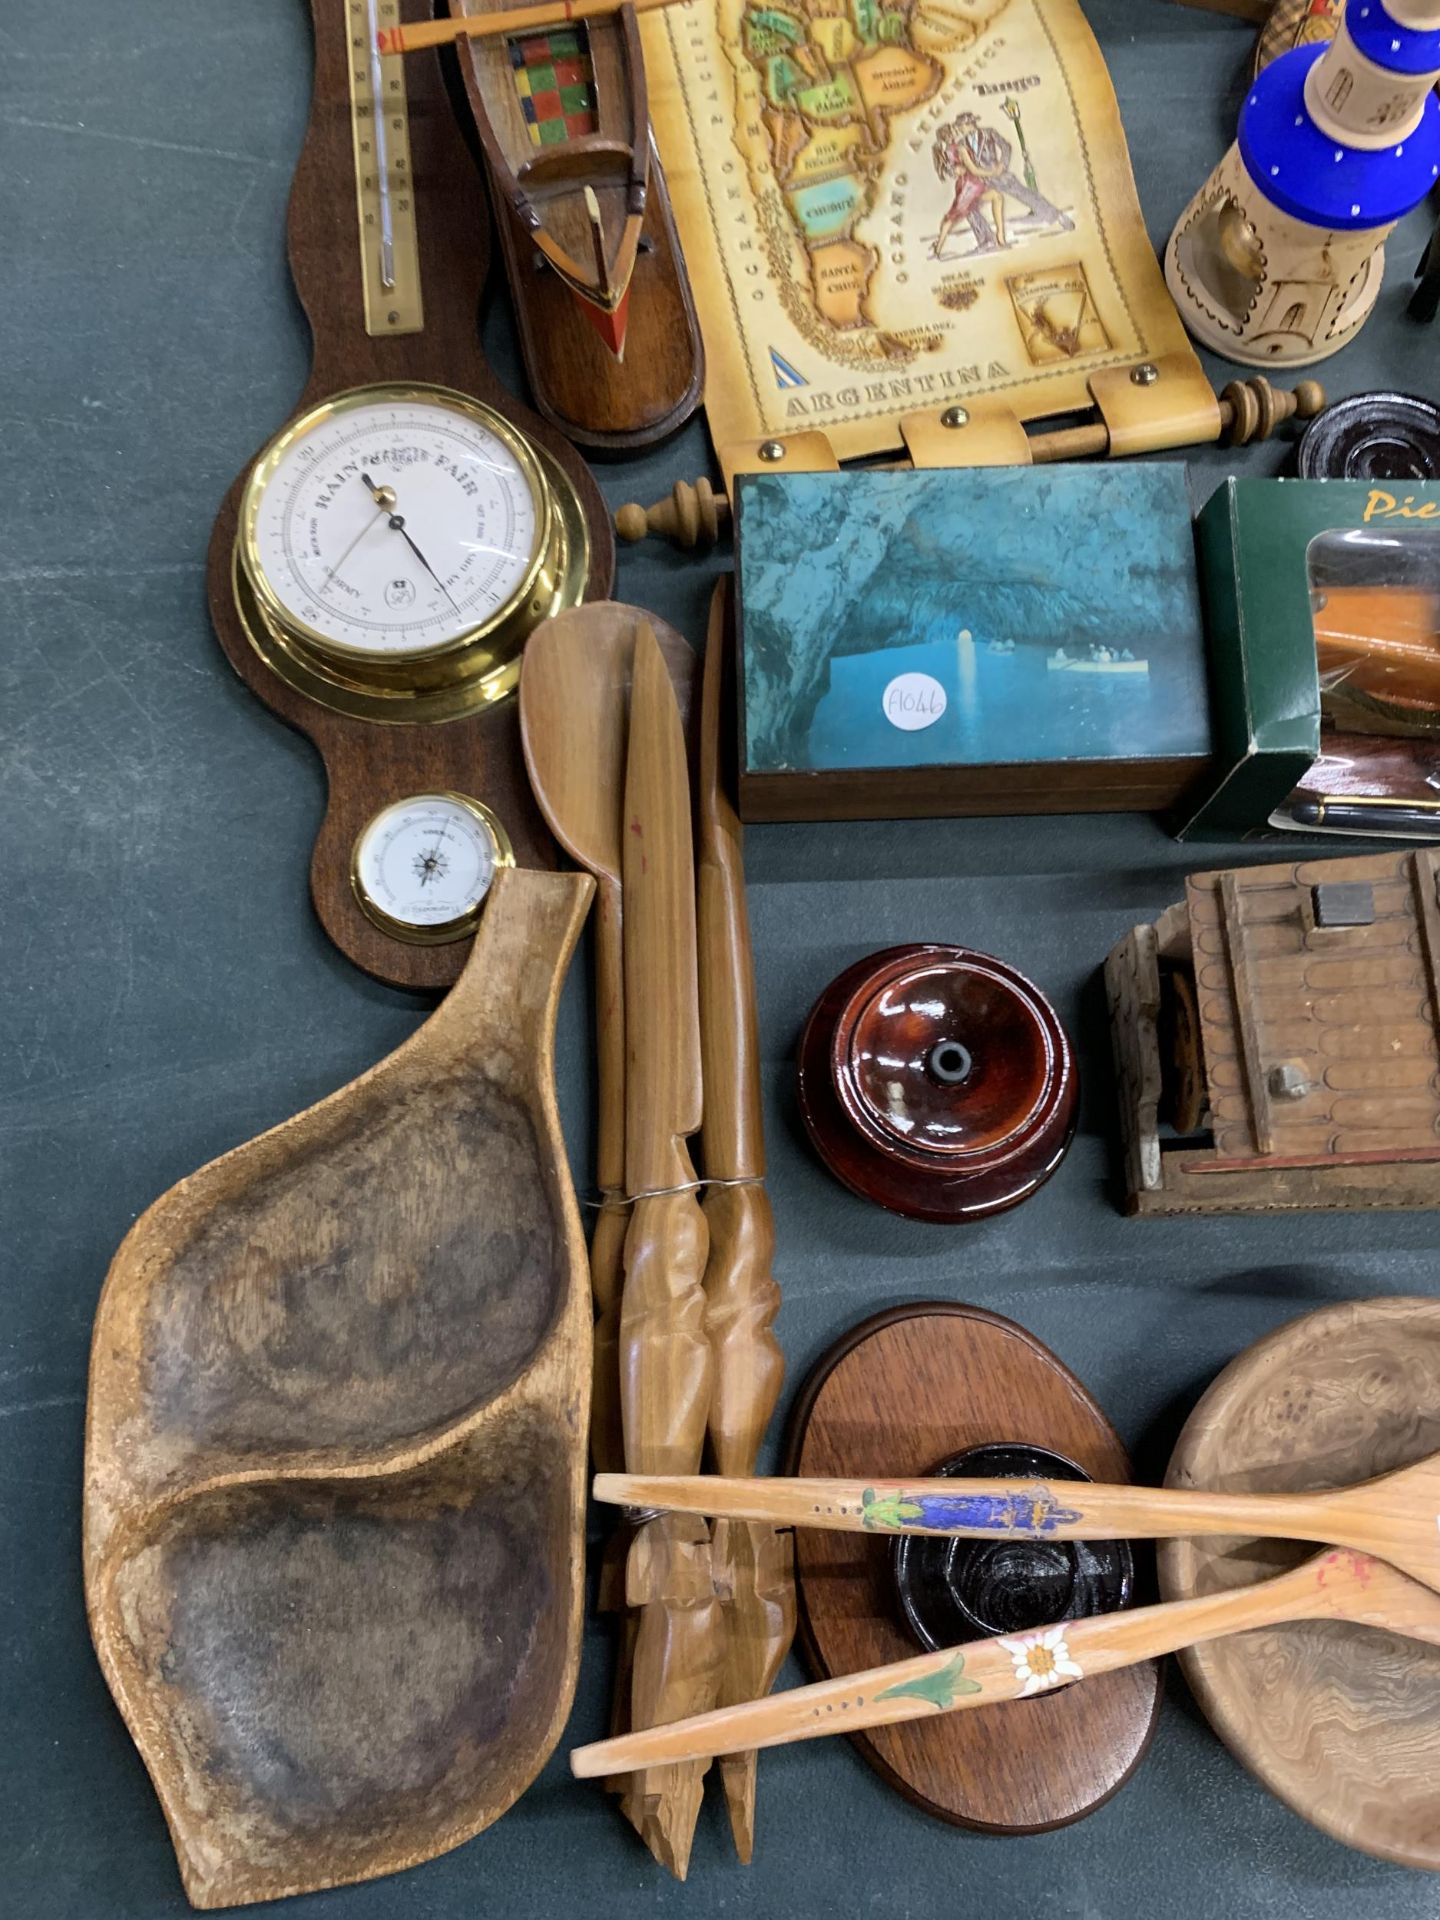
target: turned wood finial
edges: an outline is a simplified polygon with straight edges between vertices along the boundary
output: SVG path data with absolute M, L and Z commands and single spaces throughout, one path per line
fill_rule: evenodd
M 615 525 L 620 537 L 628 542 L 638 542 L 652 533 L 671 539 L 678 546 L 689 549 L 708 548 L 716 543 L 729 518 L 729 504 L 722 493 L 717 492 L 703 475 L 694 485 L 681 481 L 676 483 L 670 496 L 647 509 L 637 503 L 626 504 L 616 512 Z
M 1293 416 L 1306 421 L 1322 410 L 1327 401 L 1323 384 L 1313 380 L 1301 380 L 1293 390 L 1277 389 L 1261 374 L 1245 380 L 1232 381 L 1221 394 L 1222 438 L 1227 444 L 1240 445 L 1269 438 L 1278 426 Z

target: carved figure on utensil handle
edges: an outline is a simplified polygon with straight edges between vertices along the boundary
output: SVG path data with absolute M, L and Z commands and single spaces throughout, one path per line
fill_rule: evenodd
M 705 1096 L 701 1147 L 710 1184 L 703 1203 L 711 1242 L 705 1275 L 706 1327 L 716 1366 L 708 1430 L 720 1473 L 751 1474 L 783 1382 L 784 1360 L 773 1329 L 781 1294 L 773 1275 L 775 1236 L 770 1202 L 761 1182 L 765 1173 L 757 1003 L 743 867 L 743 831 L 727 790 L 721 743 L 729 736 L 732 636 L 728 578 L 719 580 L 712 596 L 704 666 L 697 815 L 700 1028 Z M 725 1653 L 720 1696 L 721 1706 L 764 1696 L 774 1683 L 795 1633 L 793 1540 L 769 1526 L 735 1523 L 715 1527 L 712 1548 L 716 1581 L 724 1602 Z M 742 1862 L 751 1859 L 754 1839 L 755 1755 L 727 1755 L 721 1769 L 733 1836 Z
M 793 1533 L 763 1524 L 720 1520 L 713 1524 L 711 1553 L 714 1578 L 724 1606 L 724 1659 L 717 1705 L 724 1706 L 762 1699 L 770 1693 L 795 1636 L 796 1600 Z M 720 1770 L 733 1837 L 740 1860 L 748 1865 L 754 1850 L 757 1753 L 752 1749 L 721 1755 Z
M 1024 1635 L 1000 1636 L 800 1688 L 763 1700 L 572 1752 L 571 1767 L 577 1778 L 628 1766 L 699 1760 L 744 1748 L 763 1748 L 1025 1698 L 1230 1634 L 1309 1619 L 1352 1622 L 1440 1645 L 1440 1597 L 1376 1559 L 1332 1549 L 1277 1577 L 1237 1590 L 1061 1623 Z
M 772 1327 L 780 1304 L 780 1291 L 772 1272 L 775 1244 L 773 1216 L 768 1196 L 757 1181 L 738 1185 L 711 1185 L 702 1204 L 709 1235 L 709 1252 L 704 1279 L 706 1333 L 714 1358 L 715 1377 L 709 1412 L 709 1431 L 717 1469 L 723 1474 L 752 1472 L 784 1379 L 784 1360 Z
M 702 1520 L 672 1515 L 650 1521 L 639 1530 L 631 1547 L 627 1571 L 627 1600 L 639 1612 L 632 1652 L 631 1725 L 644 1728 L 709 1711 L 718 1703 L 724 1637 L 713 1573 L 709 1529 Z M 624 1810 L 656 1859 L 683 1881 L 701 1805 L 706 1764 L 649 1768 L 630 1779 L 622 1773 Z
M 708 1235 L 701 1206 L 693 1190 L 637 1200 L 627 1237 L 620 1345 L 621 1389 L 627 1459 L 685 1459 L 692 1471 L 701 1459 L 714 1367 L 705 1329 L 702 1279 Z M 626 1598 L 641 1609 L 631 1655 L 629 1724 L 636 1730 L 671 1720 L 717 1700 L 723 1638 L 710 1565 L 709 1528 L 702 1519 L 667 1515 L 644 1526 L 630 1547 Z M 659 1862 L 684 1879 L 703 1789 L 703 1768 L 669 1767 L 639 1774 L 621 1801 L 624 1811 Z
M 705 1272 L 706 1326 L 716 1368 L 708 1429 L 719 1471 L 752 1470 L 783 1380 L 784 1361 L 772 1328 L 781 1297 L 772 1273 L 775 1234 L 768 1194 L 753 1180 L 737 1186 L 711 1185 L 703 1205 L 710 1233 L 710 1255 Z M 794 1637 L 796 1623 L 792 1536 L 764 1523 L 719 1521 L 713 1531 L 714 1576 L 722 1595 L 725 1648 L 719 1705 L 763 1698 L 772 1688 Z M 754 1848 L 755 1754 L 726 1755 L 720 1769 L 738 1856 L 748 1865 Z
M 655 1460 L 657 1471 L 694 1471 L 700 1463 L 714 1377 L 714 1361 L 706 1330 L 706 1301 L 702 1286 L 708 1243 L 706 1220 L 697 1193 L 681 1191 L 636 1200 L 625 1242 L 624 1289 L 620 1320 L 620 1385 L 627 1460 Z

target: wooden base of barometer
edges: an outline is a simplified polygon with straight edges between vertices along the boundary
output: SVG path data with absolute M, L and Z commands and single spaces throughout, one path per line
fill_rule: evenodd
M 408 147 L 423 324 L 378 335 L 367 331 L 363 264 L 354 217 L 356 178 L 351 117 L 351 24 L 347 0 L 312 0 L 315 63 L 311 113 L 292 188 L 286 233 L 291 274 L 312 331 L 312 368 L 293 417 L 345 390 L 379 383 L 437 385 L 457 390 L 497 412 L 552 465 L 578 505 L 590 549 L 586 600 L 608 597 L 615 553 L 607 511 L 594 478 L 565 437 L 506 392 L 483 354 L 478 328 L 481 298 L 491 262 L 484 186 L 455 114 L 440 57 L 432 51 L 407 56 L 404 71 Z M 440 945 L 407 943 L 378 928 L 361 910 L 350 881 L 350 861 L 357 833 L 382 807 L 412 794 L 454 789 L 487 803 L 502 821 L 520 867 L 553 867 L 557 852 L 528 790 L 513 697 L 438 724 L 378 724 L 333 709 L 286 682 L 253 645 L 237 598 L 235 578 L 239 508 L 252 463 L 247 462 L 220 507 L 208 552 L 208 596 L 217 638 L 233 669 L 272 711 L 309 738 L 325 763 L 327 811 L 315 843 L 310 876 L 313 905 L 330 938 L 356 965 L 389 984 L 420 991 L 445 991 L 460 977 L 472 945 L 468 937 Z M 399 0 L 398 15 L 408 22 L 426 17 L 425 0 Z

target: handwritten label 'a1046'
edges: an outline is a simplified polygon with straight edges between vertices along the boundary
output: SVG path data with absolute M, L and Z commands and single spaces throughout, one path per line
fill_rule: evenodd
M 930 675 L 918 672 L 906 672 L 895 677 L 886 686 L 883 697 L 883 713 L 890 724 L 903 731 L 919 731 L 931 726 L 943 716 L 947 705 L 947 695 L 941 683 Z

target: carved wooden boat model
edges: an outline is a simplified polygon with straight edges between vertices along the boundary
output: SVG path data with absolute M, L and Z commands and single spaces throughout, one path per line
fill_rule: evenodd
M 628 318 L 628 298 L 645 214 L 650 175 L 651 141 L 643 56 L 635 10 L 628 3 L 612 14 L 470 43 L 477 125 L 498 199 L 515 214 L 539 254 L 572 293 L 587 320 L 617 359 L 623 355 Z
M 554 1008 L 594 883 L 588 877 L 518 870 L 497 875 L 470 962 L 443 1005 L 408 1043 L 347 1088 L 183 1180 L 141 1217 L 114 1258 L 95 1321 L 86 1440 L 84 1569 L 88 1615 L 103 1671 L 159 1791 L 191 1903 L 206 1908 L 269 1899 L 390 1873 L 456 1846 L 501 1816 L 538 1773 L 565 1725 L 579 1661 L 590 1317 L 583 1237 L 560 1134 L 551 1076 Z

